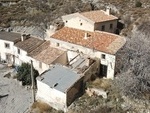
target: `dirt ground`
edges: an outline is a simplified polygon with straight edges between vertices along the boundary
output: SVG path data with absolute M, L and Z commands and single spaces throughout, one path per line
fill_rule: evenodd
M 32 103 L 30 102 L 32 101 L 31 94 L 31 90 L 28 89 L 20 85 L 18 81 L 12 78 L 8 78 L 3 76 L 9 72 L 12 72 L 13 70 L 13 69 L 5 67 L 4 66 L 0 64 L 0 113 L 27 113 Z

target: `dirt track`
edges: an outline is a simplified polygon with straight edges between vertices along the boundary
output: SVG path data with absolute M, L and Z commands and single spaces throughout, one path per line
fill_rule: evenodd
M 24 87 L 19 84 L 19 82 L 11 78 L 2 77 L 5 75 L 5 74 L 11 71 L 12 71 L 12 69 L 4 68 L 2 69 L 0 65 L 0 113 L 26 113 L 28 111 L 31 104 L 32 99 L 31 96 L 31 90 L 28 90 Z

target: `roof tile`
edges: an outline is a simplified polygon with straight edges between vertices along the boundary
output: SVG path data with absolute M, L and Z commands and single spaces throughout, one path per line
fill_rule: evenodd
M 46 41 L 36 38 L 32 37 L 29 38 L 24 40 L 25 41 L 20 41 L 14 45 L 17 46 L 19 48 L 24 50 L 28 52 L 26 53 L 29 53 L 35 49 L 43 43 Z
M 81 15 L 95 22 L 101 22 L 113 20 L 119 19 L 117 17 L 110 14 L 111 15 L 106 14 L 106 12 L 102 10 L 96 10 L 94 11 L 84 12 L 80 13 Z
M 99 51 L 108 53 L 113 54 L 115 54 L 118 50 L 119 49 L 124 45 L 125 41 L 126 40 L 122 37 L 121 36 L 106 32 L 99 31 L 91 32 L 77 29 L 73 28 L 64 27 L 51 36 L 53 38 L 67 42 L 83 46 L 89 48 L 94 49 Z M 88 35 L 87 39 L 83 38 L 85 37 L 85 33 L 89 34 Z
M 55 58 L 57 58 L 63 54 L 65 52 L 61 50 L 53 47 L 50 47 L 50 44 L 49 47 L 43 50 L 39 53 L 35 55 L 32 55 L 31 57 L 37 60 L 46 64 L 50 64 L 54 61 L 57 59 Z

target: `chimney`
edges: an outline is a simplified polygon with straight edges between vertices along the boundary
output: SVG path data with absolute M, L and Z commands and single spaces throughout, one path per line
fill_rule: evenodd
M 112 8 L 106 8 L 106 14 L 109 15 L 110 15 L 111 9 Z
M 26 37 L 26 34 L 22 34 L 24 35 L 21 35 L 21 41 L 24 41 Z
M 29 38 L 30 38 L 30 34 L 26 35 L 27 34 L 23 34 L 22 36 L 21 34 L 21 41 L 23 41 Z
M 26 39 L 30 38 L 30 34 L 26 35 L 25 39 Z
M 88 39 L 88 33 L 86 31 L 84 38 L 84 39 Z

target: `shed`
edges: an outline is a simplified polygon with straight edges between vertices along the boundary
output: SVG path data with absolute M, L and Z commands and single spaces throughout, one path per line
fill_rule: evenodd
M 37 94 L 36 96 L 37 100 L 41 100 L 41 101 L 45 102 L 54 108 L 58 110 L 62 110 L 65 112 L 66 112 L 69 105 L 78 97 L 83 93 L 83 76 L 72 70 L 67 67 L 60 65 L 56 64 L 58 65 L 51 66 L 49 70 L 44 73 L 39 77 L 37 77 Z

